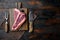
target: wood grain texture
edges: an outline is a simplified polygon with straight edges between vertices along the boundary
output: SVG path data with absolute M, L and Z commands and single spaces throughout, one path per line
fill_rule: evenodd
M 36 27 L 36 28 L 34 28 L 34 32 L 33 33 L 28 33 L 28 32 L 24 33 L 24 35 L 23 35 L 24 37 L 22 37 L 22 39 L 19 40 L 25 40 L 26 39 L 26 40 L 60 40 L 60 24 L 59 24 L 60 23 L 60 17 L 59 16 L 60 16 L 60 9 L 58 8 L 60 6 L 60 3 L 59 0 L 54 0 L 54 1 L 53 0 L 35 0 L 36 2 L 35 3 L 37 2 L 37 5 L 34 6 L 37 6 L 35 7 L 36 9 L 39 10 L 39 11 L 42 12 L 40 11 L 41 9 L 48 9 L 49 10 L 50 9 L 50 10 L 55 10 L 57 12 L 56 15 L 54 19 L 48 19 L 47 21 L 46 18 L 43 19 L 41 18 L 41 19 L 39 19 L 39 16 L 37 20 L 35 20 L 35 24 L 34 27 Z M 0 0 L 0 2 L 4 2 L 3 4 L 0 4 L 0 6 L 2 9 L 0 10 L 0 13 L 1 13 L 0 16 L 2 18 L 0 19 L 1 20 L 0 23 L 3 22 L 4 19 L 2 19 L 3 17 L 1 16 L 1 14 L 3 14 L 4 15 L 4 11 L 5 9 L 2 8 L 9 8 L 8 5 L 6 5 L 7 3 L 6 4 L 4 4 L 5 2 L 8 2 L 8 4 L 10 5 L 9 3 L 11 3 L 12 4 L 13 3 L 14 5 L 16 4 L 14 4 L 15 2 L 22 2 L 23 7 L 25 7 L 25 8 L 31 8 L 32 6 L 31 5 L 34 5 L 34 3 L 30 3 L 31 1 L 34 1 L 34 0 Z M 22 31 L 19 32 L 9 32 L 9 33 L 6 33 L 4 32 L 4 26 L 0 26 L 0 40 L 17 40 L 17 38 L 22 34 Z M 38 16 L 40 14 L 38 11 L 36 13 L 38 13 Z M 44 25 L 42 26 L 42 24 L 39 23 L 43 23 Z M 52 25 L 48 25 L 48 24 L 52 24 Z M 37 1 L 39 1 L 38 3 Z M 41 14 L 40 16 L 42 16 Z M 46 22 L 44 20 L 46 20 Z M 52 24 L 53 22 L 54 24 Z M 26 3 L 29 3 L 29 4 Z M 42 4 L 39 4 L 42 3 Z M 12 7 L 12 6 L 9 6 Z M 11 2 L 13 2 L 11 3 Z M 29 4 L 31 4 L 29 5 Z M 57 7 L 55 8 L 55 7 Z M 55 18 L 57 18 L 55 19 Z M 38 29 L 38 28 L 40 28 Z M 52 2 L 51 1 L 52 1 Z M 4 5 L 3 4 L 4 4 Z M 41 6 L 42 5 L 42 6 Z M 5 6 L 5 7 L 4 6 Z M 15 6 L 14 6 L 15 7 Z M 37 7 L 37 8 L 36 7 Z M 29 38 L 29 39 L 28 39 Z
M 10 2 L 12 3 L 6 2 L 0 2 L 0 8 L 17 8 L 17 2 L 14 3 Z

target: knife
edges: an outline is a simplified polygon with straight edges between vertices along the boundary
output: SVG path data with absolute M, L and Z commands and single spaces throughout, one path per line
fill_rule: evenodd
M 5 32 L 8 32 L 8 13 L 5 12 Z
M 33 30 L 33 22 L 34 18 L 33 17 L 33 13 L 34 13 L 32 9 L 30 9 L 29 16 L 29 32 L 32 32 Z

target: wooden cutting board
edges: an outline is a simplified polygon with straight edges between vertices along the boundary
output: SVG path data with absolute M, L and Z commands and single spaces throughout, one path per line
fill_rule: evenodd
M 13 14 L 13 10 L 14 8 L 13 9 L 9 9 L 9 14 L 10 16 L 9 16 L 9 19 L 10 19 L 9 24 L 10 24 L 10 31 L 12 31 L 11 29 L 12 29 L 12 26 L 14 22 L 14 16 L 13 16 L 14 14 Z M 19 30 L 28 30 L 28 23 L 27 20 L 25 22 Z M 26 8 L 22 8 L 20 10 L 24 10 L 24 12 L 26 13 L 26 16 L 27 16 L 27 9 Z M 27 17 L 26 17 L 27 18 Z

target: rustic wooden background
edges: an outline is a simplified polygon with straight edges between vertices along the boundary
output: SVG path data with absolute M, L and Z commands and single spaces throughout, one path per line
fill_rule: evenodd
M 14 3 L 17 2 L 22 2 L 22 7 L 24 8 L 28 8 L 29 9 L 33 7 L 34 11 L 35 10 L 34 12 L 37 16 L 36 20 L 34 20 L 34 31 L 31 33 L 30 33 L 27 31 L 26 30 L 23 36 L 22 36 L 20 40 L 59 40 L 60 38 L 60 30 L 59 32 L 60 28 L 60 11 L 59 6 L 60 8 L 60 4 L 59 0 L 52 0 L 54 1 L 50 0 L 45 0 L 47 1 L 43 0 L 39 1 L 41 0 L 0 0 L 0 9 L 4 9 L 2 8 L 6 9 L 4 8 L 10 8 L 15 7 Z M 21 35 L 23 31 L 17 32 L 13 32 L 5 33 L 4 30 L 4 26 L 0 26 L 0 40 L 18 40 L 20 35 L 20 33 Z M 0 12 L 0 24 L 3 22 L 4 18 L 4 16 L 3 18 L 4 14 L 3 10 L 0 10 L 1 11 L 3 12 Z M 5 3 L 6 1 L 6 5 Z M 2 4 L 1 5 L 1 3 L 2 3 Z M 33 5 L 34 5 L 35 6 L 33 6 Z

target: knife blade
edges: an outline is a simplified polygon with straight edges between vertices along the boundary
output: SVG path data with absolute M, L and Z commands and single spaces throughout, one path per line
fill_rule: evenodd
M 33 19 L 34 21 L 33 15 L 33 11 L 34 10 L 30 9 L 29 16 L 29 32 L 32 32 L 33 30 Z

